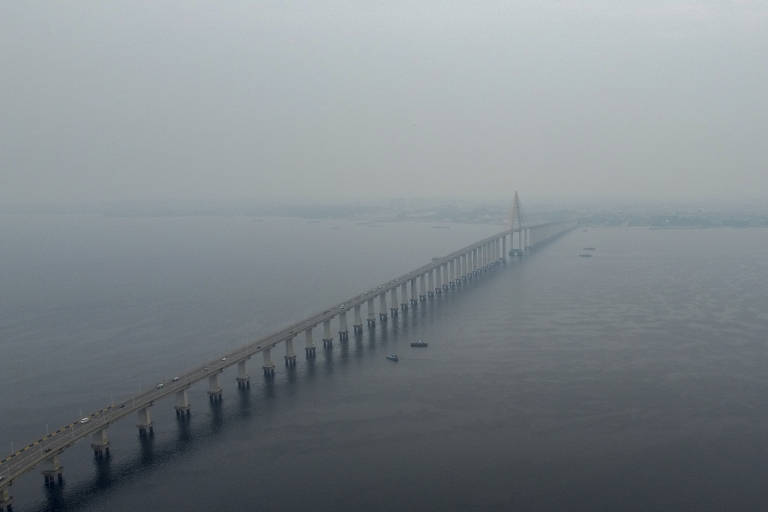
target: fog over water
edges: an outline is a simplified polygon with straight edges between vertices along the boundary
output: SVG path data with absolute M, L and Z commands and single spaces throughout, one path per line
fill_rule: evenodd
M 13 486 L 19 510 L 306 510 L 437 510 L 751 510 L 764 509 L 768 424 L 765 333 L 768 328 L 768 237 L 763 229 L 659 230 L 617 228 L 576 230 L 555 243 L 389 324 L 323 353 L 310 365 L 301 354 L 293 373 L 280 366 L 273 385 L 264 384 L 257 361 L 252 362 L 253 387 L 244 395 L 236 390 L 233 369 L 223 374 L 224 400 L 220 408 L 209 406 L 204 382 L 191 388 L 192 418 L 188 427 L 177 425 L 169 399 L 154 406 L 155 440 L 141 445 L 131 417 L 110 427 L 113 456 L 109 463 L 95 464 L 86 442 L 63 454 L 66 482 L 62 490 L 44 492 L 40 475 L 33 471 Z M 2 294 L 0 386 L 15 392 L 0 394 L 0 438 L 21 440 L 104 404 L 191 366 L 467 243 L 498 230 L 498 226 L 452 225 L 449 230 L 416 223 L 366 225 L 348 222 L 224 217 L 143 218 L 3 216 L 0 276 Z M 410 349 L 409 342 L 420 337 L 431 343 L 427 350 Z M 598 248 L 591 259 L 577 257 L 587 245 Z M 400 353 L 397 365 L 383 358 L 389 352 Z
M 520 191 L 523 223 L 575 220 L 579 226 L 553 243 L 375 328 L 324 351 L 316 328 L 317 360 L 304 360 L 303 335 L 296 341 L 297 368 L 284 368 L 282 345 L 272 355 L 278 366 L 273 382 L 262 378 L 261 355 L 249 362 L 252 388 L 238 392 L 233 367 L 222 375 L 223 403 L 209 404 L 206 381 L 190 388 L 191 419 L 178 423 L 170 398 L 152 406 L 155 437 L 139 441 L 133 415 L 109 426 L 112 458 L 95 461 L 87 440 L 63 452 L 64 486 L 44 489 L 38 467 L 12 483 L 16 511 L 407 510 L 639 510 L 768 510 L 764 489 L 768 476 L 768 196 L 768 94 L 768 2 L 756 0 L 649 0 L 644 2 L 532 0 L 466 2 L 382 0 L 70 2 L 0 1 L 0 391 L 0 459 L 57 428 L 222 355 L 509 226 L 511 199 Z M 409 347 L 419 337 L 429 342 L 427 350 Z

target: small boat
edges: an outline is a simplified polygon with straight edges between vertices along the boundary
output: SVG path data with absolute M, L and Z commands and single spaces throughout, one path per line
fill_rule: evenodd
M 394 361 L 396 362 L 399 361 L 397 354 L 389 354 L 385 357 L 389 360 Z
M 423 341 L 424 340 L 419 339 L 419 340 L 415 342 L 411 342 L 410 345 L 412 347 L 427 347 L 428 345 L 429 344 Z
M 578 255 L 580 256 L 578 257 L 587 258 L 591 258 L 593 255 L 590 253 L 582 253 Z

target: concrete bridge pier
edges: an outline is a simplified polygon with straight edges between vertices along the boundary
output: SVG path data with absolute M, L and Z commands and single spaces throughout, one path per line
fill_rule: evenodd
M 448 284 L 450 289 L 454 289 L 456 286 L 456 258 L 452 258 L 448 265 L 449 271 L 449 275 L 450 279 Z
M 176 391 L 175 403 L 174 407 L 177 417 L 188 417 L 190 414 L 190 407 L 188 395 L 188 388 L 186 388 L 177 392 Z
M 237 368 L 238 374 L 236 378 L 237 384 L 239 389 L 245 389 L 250 387 L 250 379 L 246 367 L 246 359 L 245 359 L 238 362 L 238 366 Z
M 362 334 L 363 330 L 362 320 L 361 315 L 361 304 L 356 304 L 354 307 L 354 319 L 353 330 L 354 334 Z
M 347 324 L 346 311 L 341 311 L 338 318 L 339 326 L 339 338 L 340 342 L 344 342 L 348 341 L 349 336 L 348 335 L 348 328 Z
M 313 341 L 312 330 L 314 330 L 310 327 L 305 330 L 305 354 L 307 359 L 314 359 L 316 354 L 315 346 Z
M 53 487 L 58 483 L 59 485 L 63 484 L 63 475 L 62 470 L 63 468 L 57 455 L 55 455 L 43 462 L 43 468 L 41 471 L 44 477 L 44 482 L 47 487 Z
M 324 330 L 323 339 L 323 348 L 327 349 L 331 348 L 333 343 L 333 339 L 331 335 L 330 326 L 330 319 L 328 319 L 323 321 L 323 332 Z
M 433 275 L 434 273 L 434 269 L 427 271 L 427 294 L 428 298 L 433 298 L 434 296 L 434 279 Z
M 138 421 L 137 426 L 139 433 L 139 437 L 144 438 L 150 436 L 154 434 L 150 411 L 150 407 L 145 407 L 137 411 Z
M 294 368 L 296 365 L 296 356 L 294 350 L 293 341 L 293 337 L 289 337 L 285 342 L 286 348 L 286 353 L 284 357 L 286 367 L 290 368 Z
M 410 298 L 410 304 L 415 308 L 418 303 L 418 299 L 417 284 L 416 278 L 412 278 L 410 281 L 410 289 L 411 293 Z
M 271 358 L 271 346 L 262 351 L 263 363 L 262 367 L 265 378 L 270 379 L 274 376 L 275 372 L 275 366 Z
M 221 371 L 220 371 L 208 376 L 209 386 L 208 394 L 210 402 L 215 403 L 222 401 L 222 389 L 220 383 L 220 375 Z
M 386 323 L 388 318 L 387 309 L 386 292 L 382 292 L 379 296 L 380 307 L 379 308 L 379 318 L 383 325 Z
M 426 302 L 427 297 L 426 294 L 426 273 L 422 273 L 420 277 L 420 285 L 419 292 L 420 290 L 419 298 L 419 302 Z
M 375 314 L 374 301 L 372 297 L 367 300 L 367 326 L 370 328 L 375 328 L 376 322 L 375 318 Z
M 393 319 L 397 317 L 399 313 L 398 302 L 398 291 L 396 286 L 390 290 L 391 298 L 390 315 Z
M 110 456 L 109 442 L 106 427 L 92 434 L 91 445 L 94 454 L 94 458 L 98 459 L 109 458 Z
M 0 490 L 0 512 L 13 512 L 13 498 L 10 494 L 9 489 L 5 487 Z
M 504 264 L 508 263 L 507 262 L 507 237 L 508 236 L 504 235 L 501 240 L 502 240 L 502 251 L 501 262 Z
M 403 312 L 407 311 L 408 309 L 407 282 L 403 282 L 401 285 L 400 291 L 401 301 L 402 301 L 400 307 Z

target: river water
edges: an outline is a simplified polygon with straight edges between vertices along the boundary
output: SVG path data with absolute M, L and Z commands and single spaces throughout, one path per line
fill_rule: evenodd
M 615 228 L 576 230 L 539 251 L 372 332 L 304 362 L 301 339 L 297 368 L 291 372 L 280 366 L 272 384 L 263 382 L 257 362 L 251 364 L 252 388 L 238 393 L 233 368 L 223 375 L 224 399 L 219 408 L 207 403 L 205 382 L 191 389 L 192 415 L 189 425 L 178 425 L 169 400 L 154 406 L 155 438 L 142 444 L 130 419 L 111 427 L 112 459 L 97 464 L 86 441 L 63 453 L 65 486 L 48 491 L 35 471 L 13 485 L 17 510 L 127 511 L 296 510 L 760 510 L 768 508 L 764 484 L 768 477 L 768 235 L 765 230 L 659 230 Z M 0 435 L 6 452 L 72 419 L 206 360 L 491 233 L 500 226 L 381 223 L 238 217 L 129 218 L 86 216 L 5 216 L 0 216 Z M 416 337 L 430 342 L 427 350 L 408 347 Z M 597 247 L 592 258 L 577 257 L 585 246 Z M 399 364 L 384 359 L 390 351 L 401 355 Z

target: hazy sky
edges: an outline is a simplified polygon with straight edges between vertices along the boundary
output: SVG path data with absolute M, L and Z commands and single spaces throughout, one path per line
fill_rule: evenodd
M 319 199 L 403 196 L 455 196 L 501 198 L 518 188 L 526 198 L 615 196 L 633 198 L 756 200 L 768 196 L 768 1 L 637 0 L 478 2 L 327 0 L 293 1 L 7 1 L 0 3 L 0 202 L 266 197 Z

